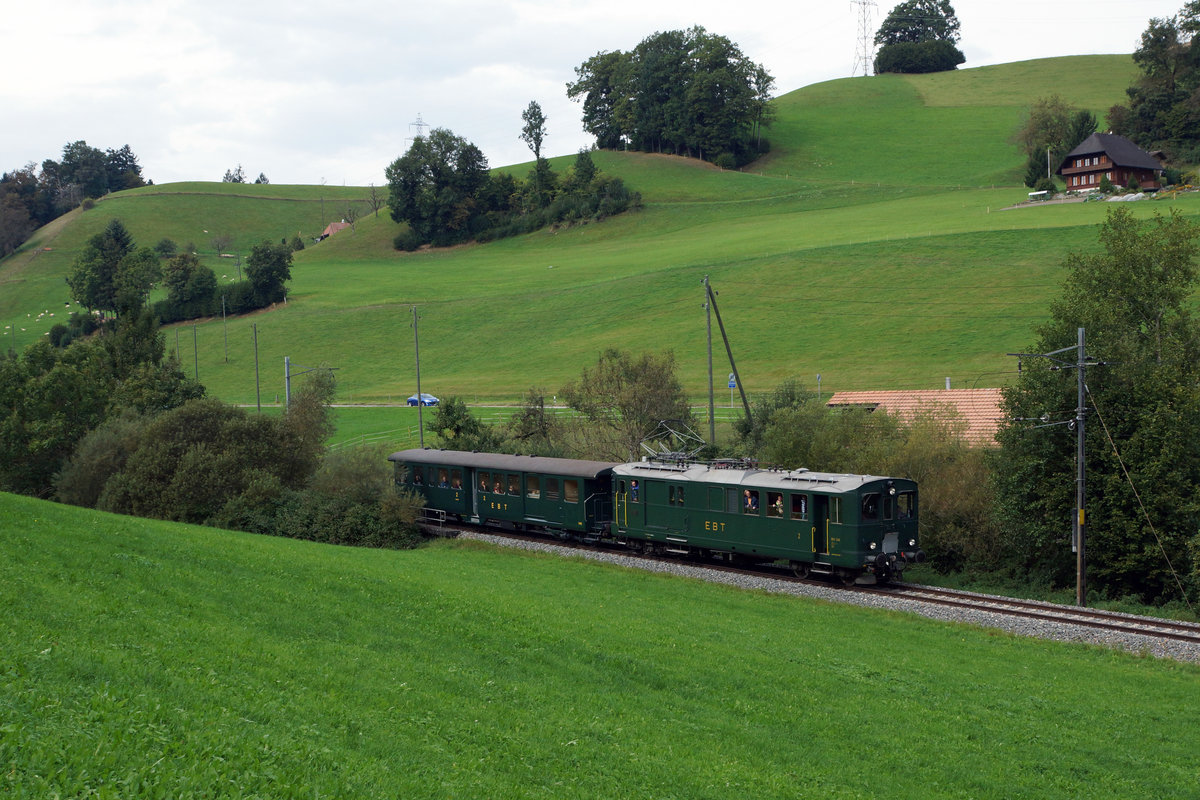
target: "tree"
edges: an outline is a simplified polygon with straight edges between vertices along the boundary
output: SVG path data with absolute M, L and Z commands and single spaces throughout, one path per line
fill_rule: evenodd
M 483 423 L 471 413 L 464 400 L 455 395 L 442 400 L 433 410 L 430 421 L 426 423 L 426 429 L 435 435 L 442 446 L 447 449 L 488 452 L 497 451 L 503 443 L 503 437 L 499 432 Z
M 117 191 L 145 186 L 145 182 L 142 176 L 142 169 L 135 155 L 128 144 L 117 150 L 109 149 L 105 151 L 104 164 L 108 191 Z
M 1030 168 L 1036 159 L 1041 165 L 1041 177 L 1046 175 L 1047 161 L 1051 170 L 1056 169 L 1067 152 L 1079 143 L 1066 144 L 1073 138 L 1073 123 L 1075 111 L 1060 95 L 1053 95 L 1036 98 L 1023 115 L 1022 122 L 1015 133 L 1014 138 L 1028 158 Z M 1032 186 L 1028 179 L 1031 175 L 1027 168 L 1027 184 Z M 1084 122 L 1082 118 L 1078 124 L 1082 127 Z
M 16 194 L 2 194 L 0 198 L 0 257 L 8 256 L 16 250 L 27 238 L 34 229 L 34 224 L 25 206 Z
M 541 147 L 546 134 L 546 118 L 539 104 L 535 101 L 530 101 L 529 105 L 522 113 L 523 127 L 519 138 L 527 144 L 535 156 L 535 161 L 541 160 Z
M 114 278 L 114 307 L 119 315 L 131 313 L 141 308 L 145 303 L 155 283 L 160 279 L 162 272 L 159 256 L 151 248 L 140 248 L 129 253 L 118 263 Z
M 1110 210 L 1099 236 L 1104 252 L 1069 255 L 1065 265 L 1068 273 L 1062 297 L 1051 305 L 1051 320 L 1037 329 L 1038 339 L 1028 352 L 1045 353 L 1074 344 L 1079 326 L 1086 330 L 1088 356 L 1104 360 L 1106 365 L 1088 370 L 1087 460 L 1089 581 L 1096 590 L 1111 597 L 1132 593 L 1148 601 L 1179 594 L 1163 555 L 1169 556 L 1176 568 L 1187 572 L 1186 543 L 1200 523 L 1200 499 L 1194 489 L 1200 481 L 1200 453 L 1194 444 L 1200 437 L 1200 326 L 1191 314 L 1197 279 L 1198 227 L 1177 214 L 1140 221 L 1124 208 Z M 1000 512 L 1011 543 L 1010 559 L 1019 567 L 1063 584 L 1073 582 L 1074 562 L 1067 542 L 1074 513 L 1075 439 L 1063 426 L 1032 430 L 1025 423 L 1011 422 L 998 434 L 1002 447 L 995 472 Z M 1073 370 L 1050 371 L 1035 363 L 1024 368 L 1016 385 L 1005 391 L 1005 417 L 1064 420 L 1074 416 L 1077 380 Z M 1147 523 L 1139 510 L 1143 503 L 1150 517 Z
M 83 197 L 92 198 L 101 197 L 109 191 L 109 181 L 105 153 L 96 148 L 90 147 L 83 139 L 64 146 L 59 175 L 62 183 L 78 185 Z
M 105 312 L 117 310 L 116 281 L 118 266 L 123 258 L 134 250 L 134 241 L 120 219 L 114 219 L 109 222 L 104 231 L 91 237 L 80 256 L 75 261 L 66 279 L 73 299 L 89 310 Z
M 420 241 L 447 244 L 467 239 L 484 212 L 477 200 L 477 195 L 488 181 L 488 167 L 486 159 L 478 147 L 444 128 L 437 128 L 427 136 L 418 136 L 404 155 L 388 166 L 386 173 L 389 183 L 389 205 L 393 221 L 407 223 Z
M 269 179 L 265 175 L 264 173 L 260 172 L 259 176 L 255 179 L 254 183 L 257 184 L 266 185 L 270 183 Z
M 763 67 L 750 61 L 732 41 L 698 26 L 691 29 L 661 32 L 646 38 L 631 52 L 599 53 L 576 68 L 577 80 L 567 85 L 568 98 L 583 99 L 585 130 L 594 135 L 601 148 L 629 147 L 648 152 L 670 152 L 714 160 L 727 154 L 737 167 L 756 157 L 762 148 L 761 128 L 770 122 L 768 102 L 773 80 Z
M 628 352 L 610 348 L 601 353 L 594 367 L 584 369 L 579 380 L 563 387 L 559 393 L 566 404 L 577 411 L 592 424 L 591 455 L 612 460 L 631 460 L 640 456 L 640 443 L 653 433 L 663 420 L 678 420 L 690 425 L 693 418 L 686 396 L 675 372 L 675 358 L 671 351 L 657 356 L 647 353 L 636 358 Z
M 264 306 L 283 300 L 285 295 L 285 282 L 291 278 L 290 271 L 292 264 L 292 250 L 287 244 L 274 244 L 264 241 L 252 247 L 246 265 L 246 275 L 252 286 L 256 300 Z
M 906 42 L 915 43 L 934 41 L 945 41 L 955 45 L 959 40 L 960 23 L 949 0 L 907 0 L 894 7 L 884 19 L 876 33 L 874 40 L 876 45 L 883 46 Z
M 904 73 L 925 73 L 949 70 L 964 62 L 965 58 L 955 45 L 959 40 L 960 23 L 948 0 L 906 0 L 893 8 L 877 30 L 874 41 L 879 47 L 874 66 L 876 74 L 891 72 Z
M 240 162 L 234 170 L 227 170 L 222 179 L 222 182 L 233 183 L 246 183 L 246 177 Z

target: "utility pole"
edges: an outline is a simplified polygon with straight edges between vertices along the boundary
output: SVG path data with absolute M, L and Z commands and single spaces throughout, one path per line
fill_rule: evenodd
M 716 316 L 736 383 L 740 393 L 746 416 L 747 422 L 752 424 L 752 418 L 750 406 L 732 354 L 731 346 L 715 299 L 716 292 L 712 289 L 711 285 L 705 278 L 705 285 L 709 304 L 711 305 Z
M 1052 371 L 1077 369 L 1077 405 L 1074 419 L 1050 423 L 1048 414 L 1030 421 L 1041 421 L 1034 428 L 1050 427 L 1065 424 L 1076 433 L 1076 495 L 1075 514 L 1072 523 L 1072 549 L 1076 554 L 1076 570 L 1077 576 L 1076 605 L 1086 607 L 1086 497 L 1085 419 L 1086 415 L 1086 367 L 1105 366 L 1105 361 L 1087 361 L 1085 345 L 1085 328 L 1077 328 L 1077 344 L 1044 354 L 1012 353 L 1007 355 L 1022 358 L 1045 358 L 1054 363 L 1048 368 Z M 1057 356 L 1075 350 L 1075 362 L 1071 363 Z
M 702 282 L 705 286 L 706 296 L 704 306 L 706 313 L 707 338 L 708 374 L 708 394 L 709 398 L 708 411 L 710 432 L 709 443 L 715 444 L 715 418 L 714 389 L 712 343 L 712 321 L 711 306 L 708 300 L 708 276 L 706 275 Z
M 416 370 L 417 398 L 419 437 L 420 448 L 424 448 L 423 439 L 423 408 L 424 404 L 421 389 L 420 373 L 419 352 L 418 318 L 416 307 L 412 306 L 412 311 L 413 321 L 412 325 L 414 332 L 414 346 Z
M 872 16 L 876 3 L 872 0 L 851 0 L 851 4 L 859 7 L 859 21 L 858 42 L 855 59 L 851 77 L 857 74 L 861 65 L 863 76 L 869 76 L 873 67 L 874 55 L 874 46 Z
M 259 372 L 258 343 L 257 340 L 257 327 L 255 322 L 252 326 L 254 348 L 255 360 L 256 394 L 257 412 L 261 414 L 261 394 Z

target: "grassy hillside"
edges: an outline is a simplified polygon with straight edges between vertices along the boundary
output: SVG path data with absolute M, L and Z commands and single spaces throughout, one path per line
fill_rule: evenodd
M 1033 61 L 940 74 L 843 79 L 810 86 L 777 99 L 772 154 L 740 173 L 677 157 L 613 152 L 595 154 L 601 170 L 619 175 L 645 196 L 646 210 L 606 222 L 474 246 L 402 255 L 389 247 L 398 227 L 384 214 L 297 254 L 288 306 L 239 319 L 203 323 L 194 328 L 199 363 L 193 363 L 192 325 L 167 335 L 214 393 L 233 402 L 256 401 L 252 324 L 257 326 L 259 371 L 265 400 L 282 392 L 282 361 L 336 367 L 342 401 L 394 401 L 415 392 L 411 307 L 420 307 L 422 389 L 438 394 L 514 402 L 531 385 L 555 392 L 607 347 L 675 350 L 685 385 L 699 400 L 707 392 L 702 277 L 711 276 L 743 379 L 751 391 L 765 390 L 794 375 L 812 384 L 821 372 L 823 389 L 921 388 L 1001 385 L 1015 366 L 1003 353 L 1025 348 L 1059 286 L 1061 261 L 1068 251 L 1096 248 L 1096 225 L 1105 215 L 1104 203 L 1001 210 L 1027 195 L 1018 182 L 1024 161 L 1010 139 L 1027 104 L 1051 92 L 1099 113 L 1121 98 L 1135 71 L 1127 56 L 1091 56 Z M 0 319 L 27 342 L 57 320 L 37 314 L 66 308 L 62 277 L 87 236 L 118 215 L 143 245 L 165 236 L 202 246 L 213 232 L 232 229 L 241 250 L 260 239 L 315 233 L 350 198 L 366 196 L 366 188 L 183 184 L 114 195 L 33 240 L 29 248 L 0 264 Z M 1174 208 L 1187 215 L 1200 215 L 1200 197 L 1134 205 L 1139 216 Z M 220 260 L 217 275 L 233 275 L 229 260 Z M 716 371 L 727 372 L 718 340 Z
M 1195 666 L 1006 635 L 914 617 L 757 593 L 574 561 L 446 542 L 413 552 L 346 549 L 110 515 L 0 494 L 0 795 L 19 797 L 800 797 L 1162 797 L 1190 796 L 1196 780 Z

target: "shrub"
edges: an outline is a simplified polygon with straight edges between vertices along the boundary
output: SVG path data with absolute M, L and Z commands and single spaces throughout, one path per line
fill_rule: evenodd
M 95 507 L 109 479 L 122 471 L 130 455 L 137 450 L 141 440 L 141 434 L 147 423 L 147 418 L 133 410 L 126 410 L 116 417 L 110 418 L 83 438 L 61 472 L 55 478 L 55 495 L 60 502 L 90 508 Z
M 944 40 L 921 42 L 899 42 L 886 45 L 879 50 L 875 62 L 875 74 L 891 73 L 919 74 L 952 70 L 958 65 L 965 62 L 965 57 L 951 42 Z
M 410 229 L 402 232 L 395 237 L 393 241 L 393 245 L 394 249 L 407 252 L 411 252 L 416 250 L 420 247 L 422 243 L 420 235 Z
M 722 152 L 713 161 L 714 165 L 722 169 L 731 170 L 736 169 L 738 165 L 736 157 L 731 152 Z

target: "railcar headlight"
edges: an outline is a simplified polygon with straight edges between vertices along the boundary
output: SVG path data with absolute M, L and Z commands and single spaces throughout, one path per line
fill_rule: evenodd
M 915 547 L 916 545 L 916 540 L 914 539 L 910 539 L 908 543 L 909 548 L 910 547 Z
M 876 550 L 877 548 L 877 543 L 875 542 L 871 542 L 869 548 L 870 546 L 870 550 Z

